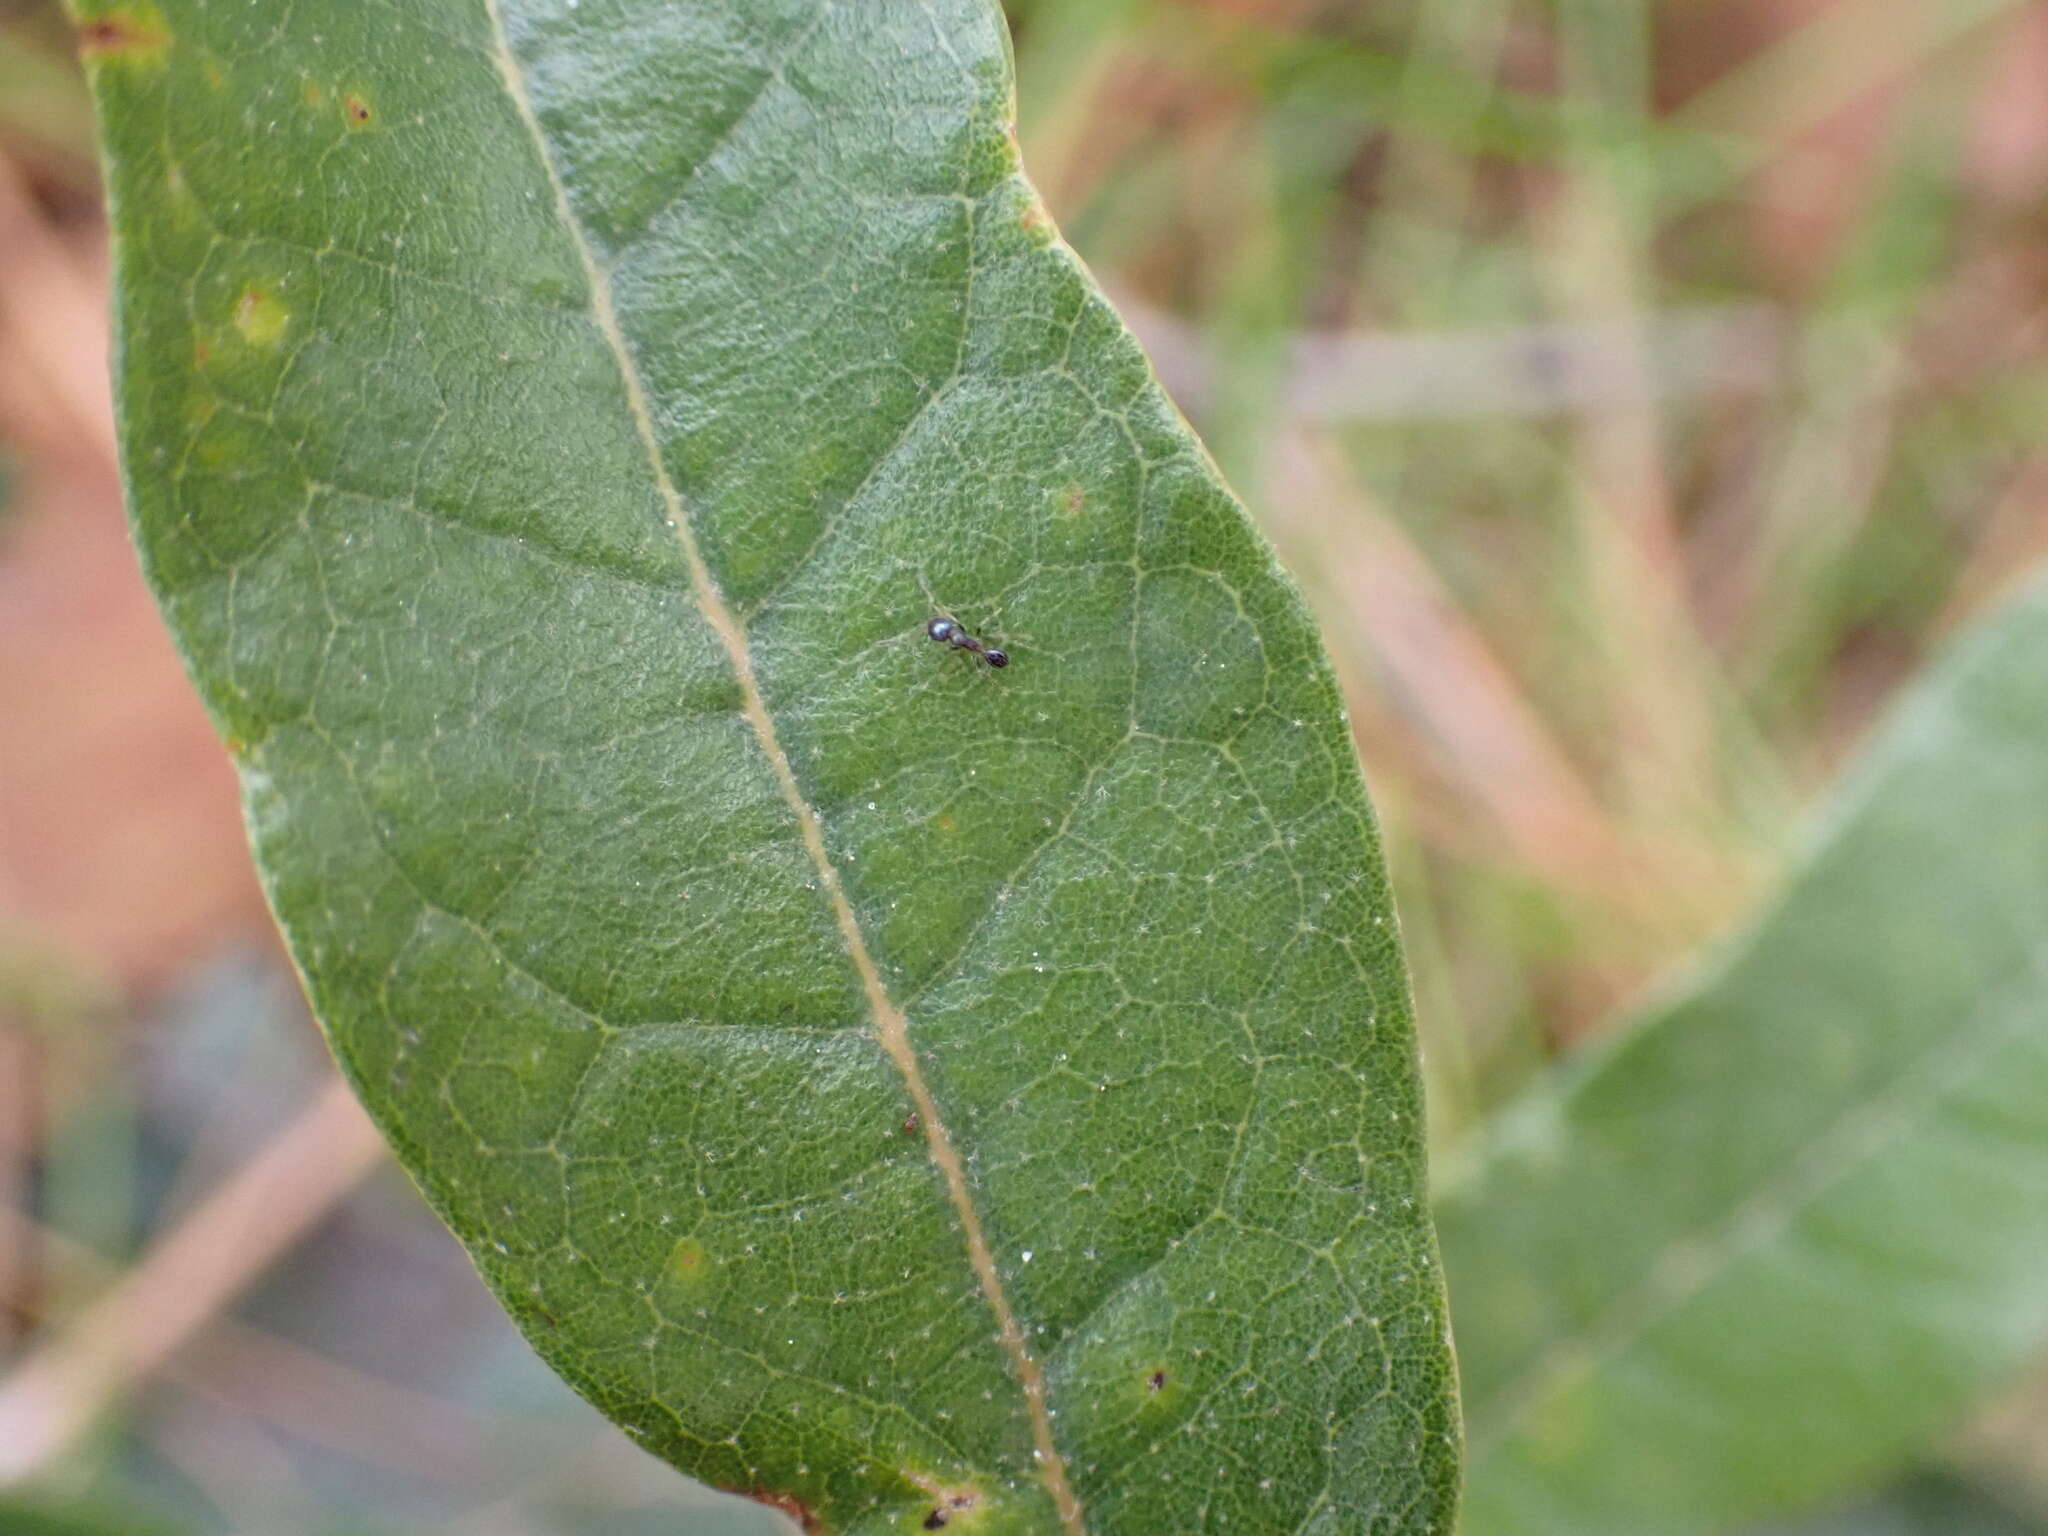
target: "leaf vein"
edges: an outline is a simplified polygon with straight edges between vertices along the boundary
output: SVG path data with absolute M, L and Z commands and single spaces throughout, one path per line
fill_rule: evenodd
M 493 31 L 495 58 L 508 98 L 527 130 L 554 197 L 557 215 L 586 272 L 592 319 L 615 360 L 634 424 L 684 555 L 698 607 L 729 656 L 748 721 L 811 858 L 868 1002 L 876 1039 L 901 1074 L 919 1112 L 926 1140 L 964 1234 L 970 1268 L 996 1321 L 998 1335 L 1024 1399 L 1041 1479 L 1068 1536 L 1086 1536 L 1081 1510 L 1053 1435 L 1042 1373 L 1010 1304 L 985 1238 L 960 1155 L 944 1125 L 910 1041 L 904 1014 L 889 996 L 824 842 L 818 815 L 804 798 L 755 676 L 744 630 L 720 591 L 697 542 L 689 512 L 666 466 L 643 379 L 612 305 L 608 279 L 576 214 L 510 44 L 499 0 L 483 0 Z
M 731 145 L 777 84 L 784 83 L 784 72 L 808 44 L 833 7 L 833 0 L 823 0 L 781 59 L 765 72 L 758 86 L 721 129 L 689 169 L 676 191 L 642 219 L 637 230 L 620 242 L 619 254 L 623 256 L 646 239 L 669 214 L 688 200 L 702 174 L 727 146 Z M 490 0 L 495 20 L 497 0 Z M 510 57 L 509 47 L 501 47 L 505 57 Z

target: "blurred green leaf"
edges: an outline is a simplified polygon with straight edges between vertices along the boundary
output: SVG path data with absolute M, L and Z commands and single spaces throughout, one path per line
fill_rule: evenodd
M 118 227 L 123 449 L 149 576 L 238 760 L 270 893 L 334 1046 L 383 1128 L 546 1358 L 643 1443 L 695 1474 L 846 1531 L 1444 1530 L 1455 1497 L 1455 1411 L 1423 1180 L 1411 1019 L 1379 853 L 1333 682 L 1307 615 L 1016 167 L 1006 38 L 990 0 L 461 1 L 240 7 L 96 0 L 84 6 Z M 1012 653 L 1000 673 L 925 637 L 941 610 Z
M 172 1536 L 179 1528 L 171 1523 L 107 1501 L 58 1501 L 49 1499 L 0 1497 L 0 1536 Z
M 1754 1536 L 2043 1536 L 2048 1527 L 2041 1519 L 2015 1507 L 1998 1493 L 1949 1472 L 1930 1470 L 1912 1474 L 1881 1495 L 1848 1508 L 1791 1525 L 1770 1527 Z
M 1468 1534 L 1719 1531 L 1838 1495 L 1945 1426 L 2048 1337 L 2048 884 L 2048 588 L 2038 587 L 1968 639 L 1914 694 L 1854 774 L 1791 888 L 1717 969 L 1498 1128 L 1476 1169 L 1440 1207 L 1472 1440 Z

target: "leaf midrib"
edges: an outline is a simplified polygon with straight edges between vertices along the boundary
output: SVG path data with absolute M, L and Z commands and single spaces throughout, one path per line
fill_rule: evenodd
M 1068 1536 L 1087 1536 L 1081 1509 L 1053 1437 L 1043 1375 L 1010 1306 L 967 1183 L 965 1169 L 910 1044 L 906 1017 L 889 995 L 823 840 L 820 817 L 805 799 L 754 674 L 744 625 L 724 599 L 696 541 L 687 505 L 666 468 L 645 386 L 614 309 L 608 276 L 575 212 L 510 44 L 499 0 L 482 0 L 491 25 L 491 55 L 510 102 L 525 127 L 552 193 L 556 216 L 576 251 L 589 291 L 589 315 L 617 366 L 636 433 L 688 569 L 692 600 L 726 652 L 740 691 L 742 711 L 797 826 L 864 992 L 874 1039 L 901 1075 L 916 1107 L 926 1143 L 962 1227 L 971 1269 L 998 1325 L 998 1335 L 1025 1400 L 1041 1478 Z

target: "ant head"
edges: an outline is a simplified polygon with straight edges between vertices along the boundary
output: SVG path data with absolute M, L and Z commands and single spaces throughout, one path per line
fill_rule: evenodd
M 959 625 L 955 619 L 941 615 L 931 618 L 926 625 L 926 633 L 931 640 L 942 642 L 952 639 L 959 631 Z

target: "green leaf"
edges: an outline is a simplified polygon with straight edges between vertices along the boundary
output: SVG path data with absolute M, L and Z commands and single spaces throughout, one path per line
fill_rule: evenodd
M 1411 1019 L 1381 861 L 1336 690 L 1307 613 L 1018 171 L 1004 27 L 991 0 L 302 0 L 290 6 L 91 0 L 85 7 L 118 229 L 121 429 L 138 534 L 155 589 L 240 763 L 260 863 L 318 1013 L 367 1105 L 544 1356 L 642 1443 L 713 1484 L 754 1493 L 833 1531 L 1430 1530 L 1449 1525 L 1458 1452 L 1444 1317 L 1426 1213 Z M 924 635 L 941 610 L 1011 652 L 1000 673 Z
M 2048 783 L 2048 587 L 2039 587 L 1971 637 L 1916 690 L 1853 775 L 1791 887 L 1716 969 L 1570 1077 L 1505 1119 L 1477 1168 L 1439 1206 L 1471 1431 L 1468 1535 L 1718 1532 L 1841 1494 L 1893 1465 L 2048 1341 Z
M 1790 1526 L 1773 1526 L 1753 1536 L 2043 1536 L 2048 1529 L 2038 1517 L 2019 1508 L 2000 1491 L 1946 1470 L 1928 1469 L 1915 1472 L 1877 1498 Z
M 0 1531 L 9 1536 L 179 1536 L 180 1527 L 114 1502 L 78 1500 L 66 1501 L 11 1495 L 0 1496 Z

